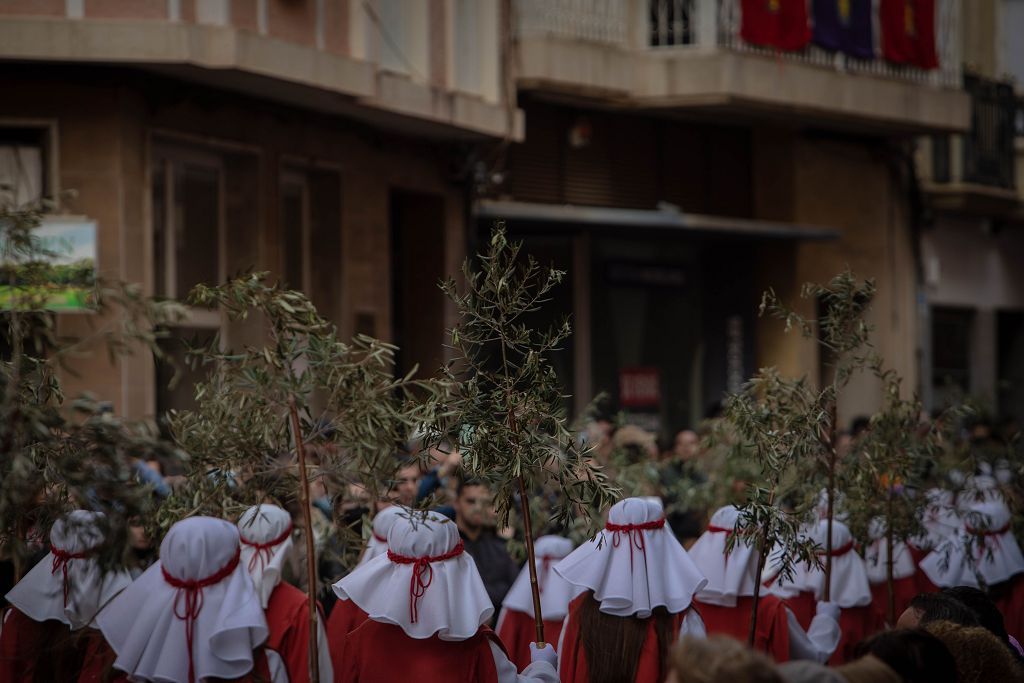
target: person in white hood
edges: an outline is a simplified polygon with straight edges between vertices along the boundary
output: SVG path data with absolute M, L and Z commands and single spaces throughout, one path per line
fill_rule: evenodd
M 748 639 L 759 556 L 755 548 L 738 540 L 728 552 L 727 545 L 738 523 L 739 509 L 730 505 L 719 509 L 711 518 L 709 526 L 689 551 L 690 556 L 709 581 L 696 595 L 695 604 L 710 634 L 725 634 L 744 642 Z M 779 663 L 793 659 L 805 659 L 825 663 L 835 650 L 840 639 L 838 606 L 833 603 L 817 602 L 816 614 L 806 632 L 784 600 L 762 588 L 760 592 L 754 649 L 768 653 Z
M 558 680 L 553 647 L 531 648 L 534 661 L 520 675 L 493 631 L 487 625 L 495 611 L 473 559 L 466 553 L 454 521 L 430 511 L 396 519 L 388 535 L 388 551 L 356 569 L 333 586 L 339 598 L 353 601 L 369 618 L 346 636 L 335 683 L 384 683 L 388 681 L 416 681 L 420 683 L 554 683 Z
M 310 618 L 308 595 L 292 585 L 282 581 L 282 568 L 286 563 L 293 548 L 291 514 L 276 505 L 264 504 L 249 508 L 240 518 L 237 524 L 241 544 L 240 561 L 246 568 L 252 578 L 266 616 L 269 632 L 266 648 L 280 656 L 287 671 L 289 683 L 304 683 L 310 679 L 309 654 Z M 334 675 L 322 611 L 318 609 L 317 637 L 320 681 L 330 681 Z

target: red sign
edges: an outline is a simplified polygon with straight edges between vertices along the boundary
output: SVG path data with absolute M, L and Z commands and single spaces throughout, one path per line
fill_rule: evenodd
M 619 369 L 619 400 L 620 406 L 625 408 L 648 407 L 658 407 L 661 401 L 660 388 L 660 370 L 655 367 L 629 367 Z

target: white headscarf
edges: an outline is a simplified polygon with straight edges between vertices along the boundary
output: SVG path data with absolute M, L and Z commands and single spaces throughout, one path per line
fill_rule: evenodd
M 696 566 L 707 578 L 707 583 L 697 595 L 697 599 L 705 603 L 730 607 L 735 606 L 738 597 L 754 595 L 758 555 L 754 548 L 738 539 L 730 553 L 726 551 L 726 547 L 738 521 L 739 511 L 734 505 L 720 508 L 712 517 L 709 526 L 690 549 L 688 553 Z
M 562 620 L 568 612 L 569 603 L 585 589 L 569 583 L 553 571 L 554 564 L 572 552 L 575 544 L 569 539 L 554 535 L 546 535 L 537 539 L 534 546 L 535 552 L 537 577 L 540 594 L 542 615 L 545 620 Z M 529 568 L 525 564 L 502 603 L 505 608 L 525 613 L 533 618 L 534 612 Z
M 402 516 L 409 517 L 410 513 L 408 509 L 398 505 L 392 505 L 376 513 L 372 525 L 372 533 L 362 557 L 361 557 L 357 565 L 363 565 L 379 555 L 386 553 L 387 549 L 387 540 L 388 534 L 396 519 Z
M 473 559 L 465 551 L 455 523 L 439 513 L 431 512 L 409 518 L 396 517 L 388 536 L 388 552 L 360 566 L 333 586 L 339 598 L 350 599 L 373 620 L 399 626 L 410 638 L 423 639 L 436 635 L 443 640 L 458 641 L 470 638 L 493 616 L 494 609 Z
M 93 554 L 104 541 L 103 513 L 75 510 L 55 522 L 50 532 L 51 551 L 6 595 L 7 600 L 20 611 L 35 621 L 58 620 L 75 630 L 89 625 L 100 610 L 121 591 L 131 583 L 131 576 L 124 570 L 102 570 Z
M 609 511 L 606 526 L 595 538 L 577 548 L 555 567 L 554 571 L 570 583 L 593 591 L 601 611 L 615 616 L 648 618 L 656 606 L 665 606 L 670 613 L 682 613 L 689 607 L 695 594 L 708 582 L 680 544 L 665 520 L 661 503 L 654 498 L 629 498 L 615 504 Z
M 925 491 L 925 504 L 921 510 L 921 521 L 924 531 L 921 535 L 911 540 L 914 546 L 923 549 L 933 549 L 944 543 L 949 538 L 956 535 L 960 527 L 960 521 L 954 503 L 954 497 L 952 492 L 941 488 L 933 488 Z
M 849 608 L 868 605 L 873 601 L 864 561 L 857 553 L 854 547 L 852 535 L 846 525 L 833 519 L 832 528 L 832 552 L 830 601 L 837 604 L 841 608 Z M 824 600 L 825 572 L 824 566 L 827 535 L 827 520 L 820 520 L 812 532 L 812 538 L 822 549 L 822 568 L 812 567 L 808 570 L 807 584 L 818 600 Z
M 979 578 L 988 585 L 1000 583 L 1024 571 L 1024 557 L 1011 529 L 1011 512 L 1003 501 L 976 502 L 970 506 L 964 519 L 961 532 L 940 545 L 921 561 L 921 569 L 934 584 L 940 587 L 952 587 L 962 585 L 979 586 Z
M 192 517 L 176 523 L 168 532 L 160 547 L 160 559 L 108 605 L 99 615 L 97 622 L 106 640 L 117 655 L 114 666 L 139 680 L 184 683 L 210 677 L 233 679 L 247 674 L 253 667 L 253 650 L 267 639 L 269 631 L 252 579 L 240 561 L 239 533 L 235 525 L 223 520 L 207 517 Z M 171 584 L 188 581 L 208 583 L 194 592 Z M 190 663 L 194 669 L 194 677 L 190 676 Z
M 271 596 L 281 579 L 282 567 L 288 559 L 293 546 L 292 533 L 292 519 L 289 513 L 276 505 L 264 504 L 251 507 L 239 518 L 238 525 L 241 545 L 240 562 L 248 571 L 254 583 L 263 608 L 267 608 Z
M 869 525 L 869 534 L 872 540 L 865 551 L 864 559 L 869 582 L 873 584 L 885 583 L 888 579 L 888 546 L 886 536 L 886 526 L 885 519 L 877 516 Z M 916 570 L 915 564 L 908 547 L 901 541 L 894 540 L 893 547 L 893 579 L 900 579 L 915 575 Z

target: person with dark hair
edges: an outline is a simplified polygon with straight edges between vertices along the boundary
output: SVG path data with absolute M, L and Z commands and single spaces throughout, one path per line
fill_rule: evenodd
M 497 535 L 489 523 L 491 495 L 486 485 L 480 480 L 471 479 L 459 482 L 454 503 L 457 527 L 466 551 L 474 560 L 494 607 L 495 613 L 499 610 L 506 595 L 518 576 L 520 570 L 509 553 L 506 541 Z
M 880 633 L 857 644 L 854 651 L 856 658 L 872 655 L 884 662 L 900 676 L 905 683 L 957 683 L 956 660 L 942 641 L 933 635 L 922 629 L 898 629 Z
M 1009 654 L 1003 644 L 987 630 L 979 626 L 967 627 L 945 621 L 933 621 L 923 627 L 930 633 L 942 640 L 956 661 L 958 683 L 1021 683 L 1024 679 L 1024 673 L 1013 656 Z
M 669 672 L 669 650 L 682 633 L 704 637 L 706 631 L 699 614 L 691 608 L 694 595 L 708 582 L 666 524 L 660 500 L 647 498 L 629 498 L 615 504 L 609 511 L 606 526 L 592 542 L 584 543 L 554 567 L 555 572 L 570 583 L 586 590 L 571 602 L 558 648 L 562 683 L 661 683 Z
M 979 626 L 978 616 L 965 604 L 952 596 L 945 593 L 921 593 L 913 598 L 907 608 L 900 616 L 895 626 L 899 629 L 914 628 L 935 621 L 946 621 L 965 626 Z
M 969 586 L 958 586 L 949 588 L 944 588 L 941 592 L 954 598 L 972 610 L 978 618 L 979 625 L 988 630 L 1007 646 L 1018 660 L 1022 657 L 1018 643 L 1016 647 L 1011 637 L 1006 630 L 1003 616 L 995 602 L 980 589 Z

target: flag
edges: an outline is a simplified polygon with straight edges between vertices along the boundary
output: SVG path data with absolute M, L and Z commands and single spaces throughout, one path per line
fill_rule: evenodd
M 816 44 L 828 50 L 842 52 L 857 59 L 870 59 L 874 57 L 872 29 L 872 0 L 813 0 L 813 39 Z
M 879 17 L 882 41 L 882 52 L 885 59 L 893 63 L 913 65 L 923 69 L 932 69 L 938 66 L 935 43 L 935 0 L 880 0 Z
M 809 43 L 811 35 L 808 18 L 806 0 L 742 0 L 741 38 L 748 43 L 791 51 L 801 50 Z

